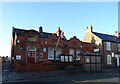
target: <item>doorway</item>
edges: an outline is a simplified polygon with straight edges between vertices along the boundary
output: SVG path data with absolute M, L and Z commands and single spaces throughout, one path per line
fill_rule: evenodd
M 33 63 L 36 62 L 36 48 L 32 46 L 29 46 L 27 49 L 27 62 Z

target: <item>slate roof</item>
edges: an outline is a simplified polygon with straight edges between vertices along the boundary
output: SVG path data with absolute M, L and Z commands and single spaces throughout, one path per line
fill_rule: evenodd
M 37 34 L 40 34 L 40 37 L 43 38 L 47 38 L 52 35 L 53 35 L 53 33 L 43 32 L 39 32 L 35 30 L 30 29 L 32 30 L 27 30 L 15 28 L 13 28 L 13 37 L 14 37 L 16 32 L 17 35 L 24 35 L 25 32 L 30 32 L 31 31 Z M 63 36 L 62 40 L 63 38 L 63 40 L 67 40 L 65 36 Z
M 24 30 L 22 29 L 13 28 L 13 33 L 15 34 L 16 33 L 18 35 L 23 35 L 24 34 Z
M 63 34 L 63 38 L 60 39 L 64 40 L 68 40 L 67 39 Z
M 53 33 L 41 32 L 40 35 L 41 38 L 46 38 L 52 35 Z
M 92 33 L 95 34 L 97 36 L 101 39 L 106 41 L 119 42 L 120 42 L 120 37 L 118 37 L 111 35 L 105 34 L 94 32 Z

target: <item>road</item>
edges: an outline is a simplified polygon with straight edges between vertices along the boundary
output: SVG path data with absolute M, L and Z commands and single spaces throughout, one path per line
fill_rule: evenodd
M 114 83 L 118 83 L 120 79 L 118 75 L 119 74 L 106 73 L 104 74 L 100 74 L 86 75 L 80 75 L 68 76 L 58 77 L 44 78 L 37 79 L 23 80 L 12 81 L 8 83 L 14 83 L 16 82 L 19 83 L 17 82 L 22 83 L 27 82 L 34 83 L 32 82 L 37 83 L 86 83 L 101 82 L 106 82 L 111 83 L 109 82 Z M 4 82 L 3 84 L 5 84 Z

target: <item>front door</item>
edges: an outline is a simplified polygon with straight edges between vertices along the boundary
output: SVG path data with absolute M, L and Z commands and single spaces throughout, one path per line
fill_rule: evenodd
M 29 62 L 34 63 L 35 61 L 35 51 L 28 51 L 27 55 L 28 57 L 27 58 L 27 62 Z

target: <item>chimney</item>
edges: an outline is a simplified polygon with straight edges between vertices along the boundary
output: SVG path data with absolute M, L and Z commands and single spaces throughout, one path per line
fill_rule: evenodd
M 39 29 L 39 33 L 42 33 L 43 31 L 42 26 L 40 26 Z
M 56 32 L 57 36 L 60 36 L 61 32 L 60 27 L 58 27 L 58 30 Z
M 60 29 L 60 27 L 58 27 L 58 32 Z
M 120 33 L 117 31 L 116 30 L 114 36 L 119 37 L 120 35 Z
M 86 28 L 86 33 L 89 33 L 93 31 L 93 29 L 92 24 L 91 26 Z

